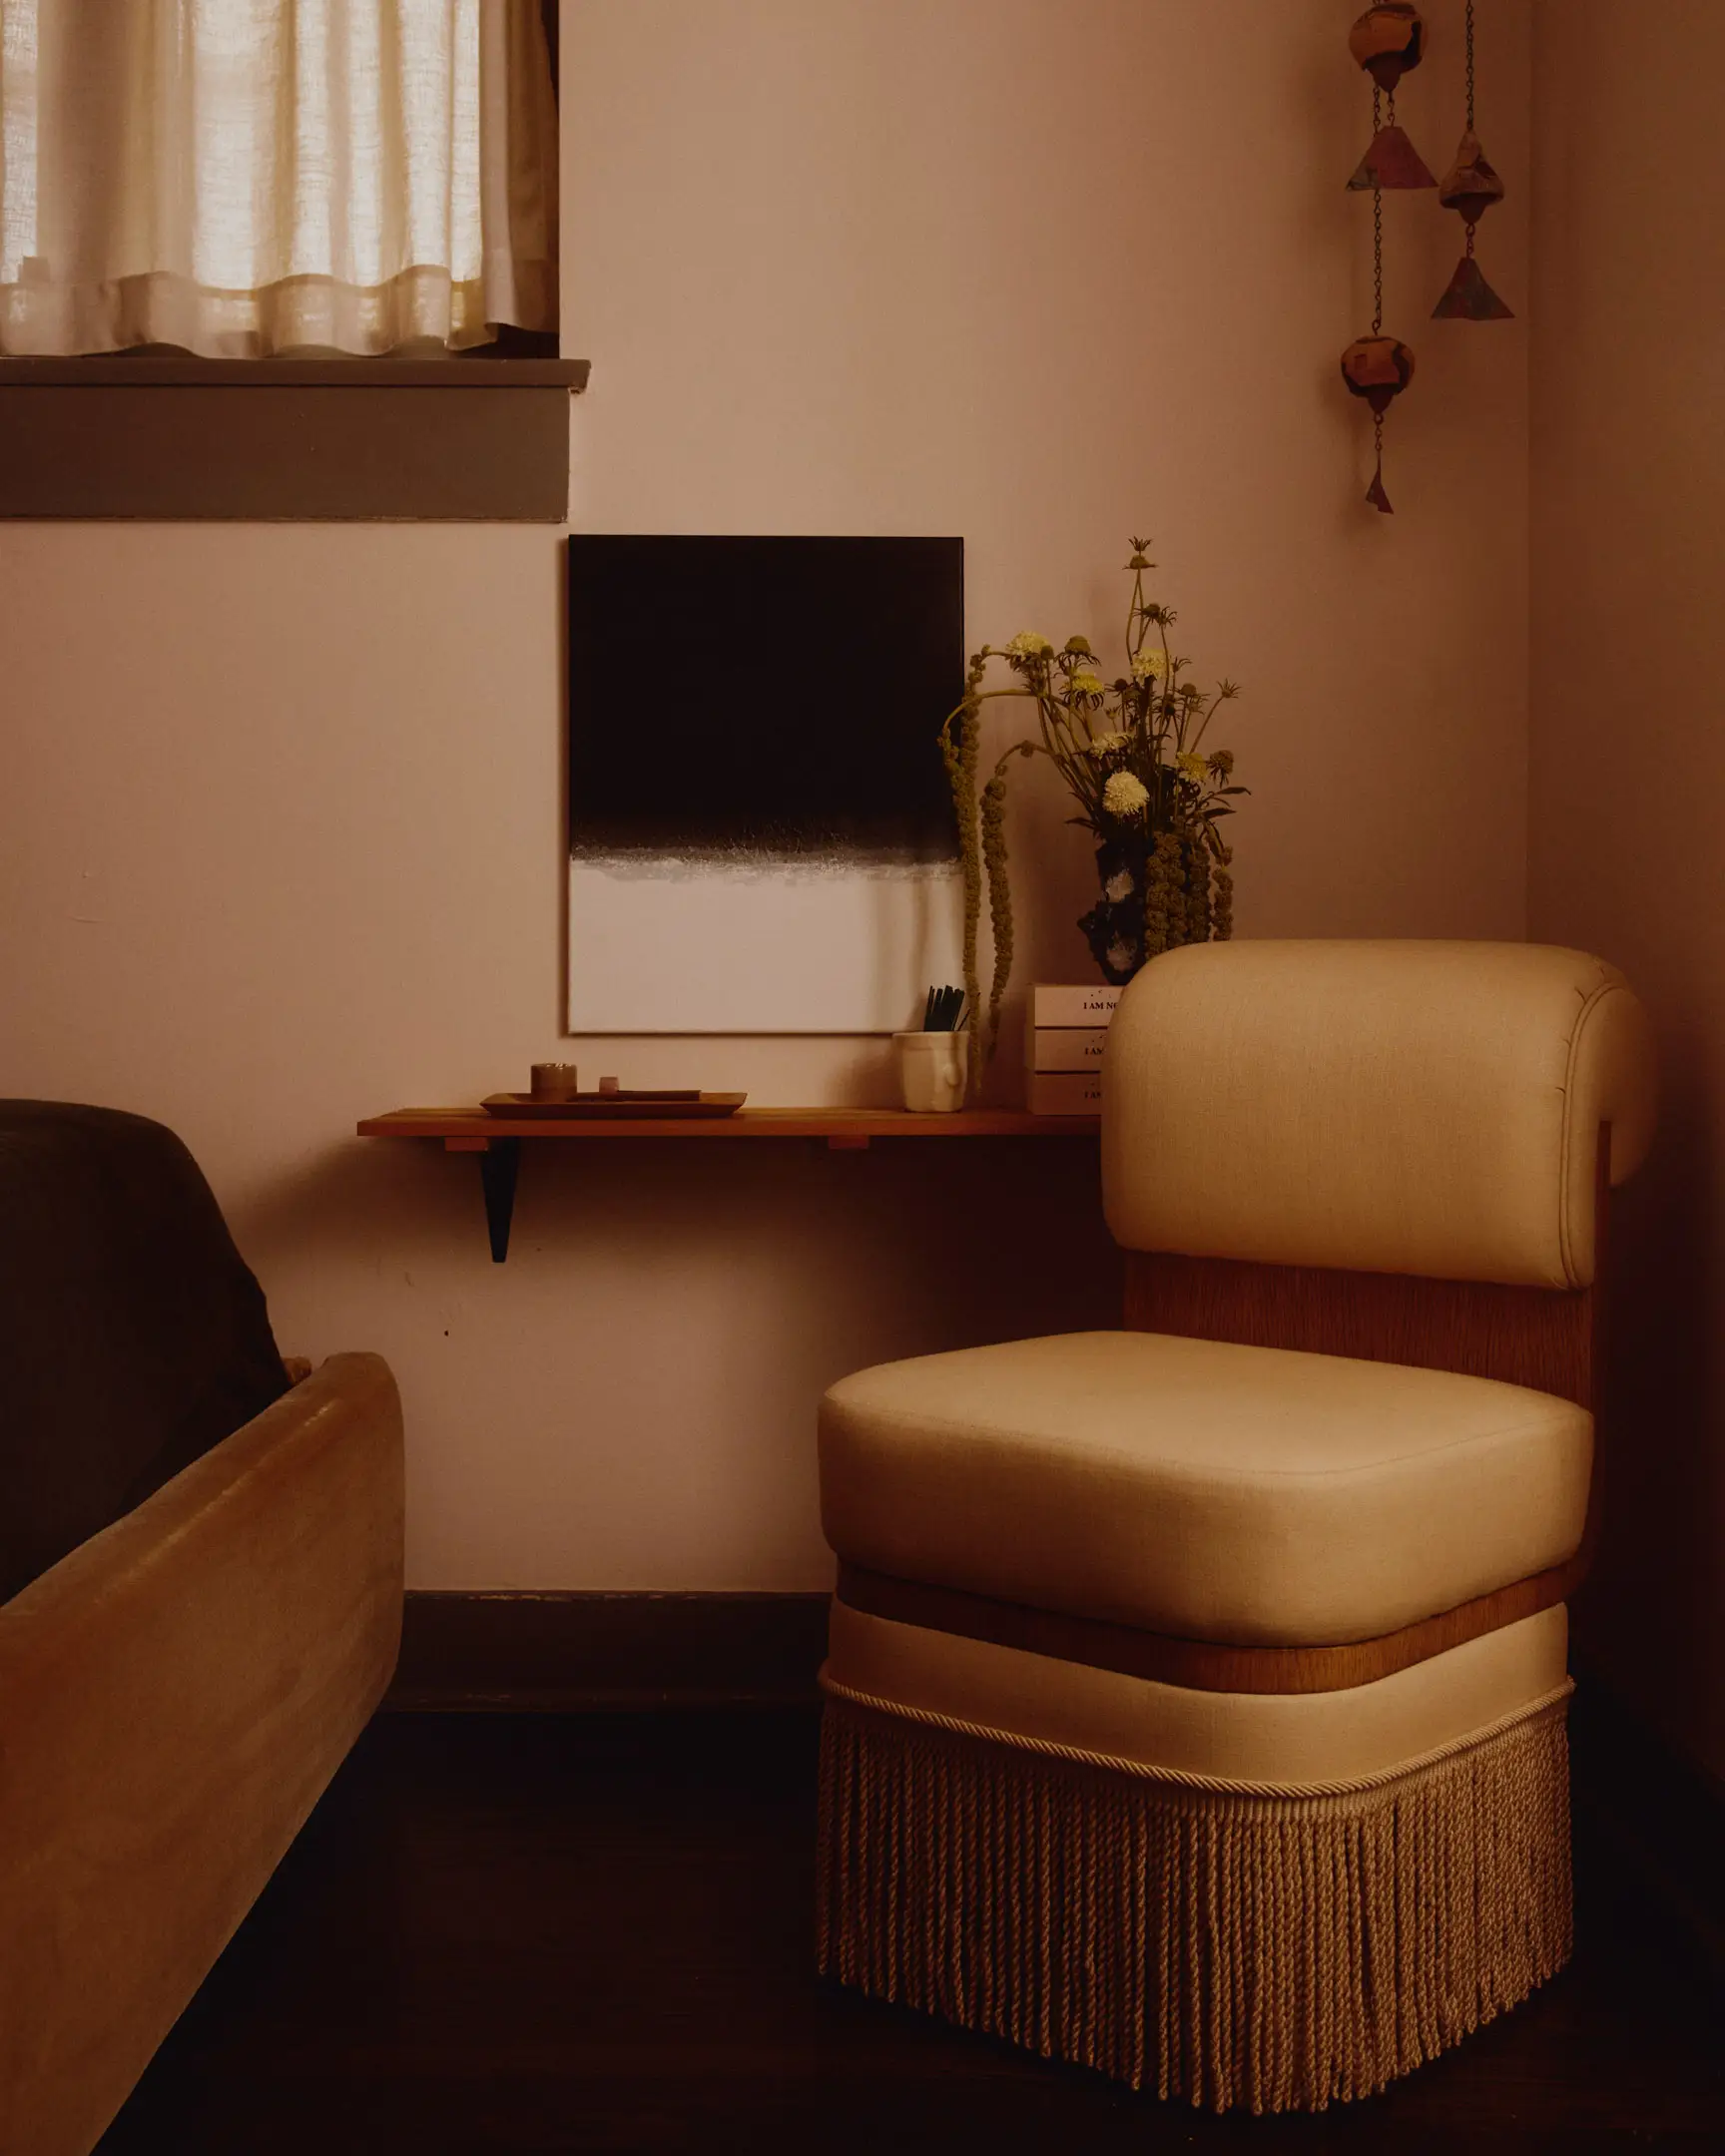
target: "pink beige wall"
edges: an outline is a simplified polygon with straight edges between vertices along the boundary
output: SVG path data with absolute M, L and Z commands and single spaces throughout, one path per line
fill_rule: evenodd
M 1148 529 L 1199 665 L 1247 684 L 1233 740 L 1254 796 L 1240 832 L 1243 931 L 1519 935 L 1524 871 L 1526 426 L 1523 330 L 1429 323 L 1456 242 L 1429 199 L 1390 203 L 1390 321 L 1420 345 L 1420 381 L 1392 428 L 1393 520 L 1363 508 L 1368 430 L 1337 382 L 1336 354 L 1369 318 L 1366 202 L 1343 194 L 1370 112 L 1333 0 L 1238 9 L 1180 0 L 580 0 L 564 8 L 566 344 L 595 363 L 574 415 L 573 520 L 594 529 L 964 533 L 969 545 L 971 636 L 1116 634 L 1126 537 Z M 472 1165 L 348 1138 L 355 1117 L 403 1102 L 472 1099 L 559 1050 L 559 534 L 548 529 L 64 526 L 0 528 L 6 763 L 0 798 L 0 1090 L 125 1104 L 175 1124 L 205 1162 L 293 1351 L 378 1347 L 399 1370 L 410 1420 L 411 1577 L 439 1586 L 811 1587 L 828 1576 L 813 1503 L 812 1405 L 825 1380 L 871 1357 L 1112 1317 L 1116 1282 L 1087 1173 L 1052 1152 L 959 1147 L 857 1155 L 687 1147 L 528 1158 L 510 1264 L 488 1264 Z M 765 1102 L 885 1097 L 881 1043 L 683 1039 L 577 1051 L 636 1080 L 740 1085 Z M 1024 977 L 1081 977 L 1085 852 L 1046 794 L 1019 822 L 1030 899 Z M 1490 143 L 1514 184 L 1526 174 L 1527 14 L 1519 0 L 1483 11 Z M 1404 98 L 1404 118 L 1435 162 L 1457 132 L 1459 0 L 1432 0 L 1438 51 Z M 1524 187 L 1491 228 L 1490 267 L 1509 294 L 1526 290 Z
M 1718 390 L 1725 353 L 1725 237 L 1714 95 L 1725 66 L 1725 13 L 1711 0 L 1631 8 L 1616 0 L 1541 0 L 1535 12 L 1535 123 L 1530 932 L 1610 953 L 1642 988 L 1660 1025 L 1666 1070 L 1663 1126 L 1654 1159 L 1620 1204 L 1618 1312 L 1622 1381 L 1612 1437 L 1607 1538 L 1579 1634 L 1622 1691 L 1725 1775 L 1725 1274 L 1721 1267 L 1725 1100 L 1725 666 L 1718 591 L 1725 435 Z

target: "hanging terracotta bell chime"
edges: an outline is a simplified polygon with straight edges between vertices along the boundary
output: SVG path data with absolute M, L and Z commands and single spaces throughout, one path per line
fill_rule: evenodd
M 1363 70 L 1372 76 L 1375 86 L 1373 139 L 1349 183 L 1350 190 L 1362 192 L 1376 189 L 1413 190 L 1437 187 L 1436 179 L 1396 118 L 1396 88 L 1405 74 L 1420 65 L 1425 53 L 1426 33 L 1424 21 L 1410 0 L 1382 0 L 1359 17 L 1349 34 L 1350 51 Z M 1381 109 L 1381 99 L 1388 99 L 1388 114 Z
M 1452 166 L 1439 188 L 1439 204 L 1461 216 L 1465 229 L 1464 253 L 1449 283 L 1434 309 L 1434 318 L 1480 321 L 1512 318 L 1512 311 L 1485 279 L 1474 259 L 1475 227 L 1485 211 L 1504 198 L 1504 183 L 1485 156 L 1474 130 L 1474 0 L 1468 0 L 1465 19 L 1466 73 L 1466 127 Z
M 1352 393 L 1368 402 L 1374 414 L 1376 458 L 1375 475 L 1365 497 L 1380 513 L 1394 513 L 1383 483 L 1383 420 L 1390 405 L 1412 379 L 1417 366 L 1414 351 L 1396 338 L 1376 333 L 1354 341 L 1342 355 L 1341 368 L 1345 382 Z
M 1383 191 L 1436 187 L 1435 179 L 1396 120 L 1395 93 L 1401 78 L 1424 59 L 1427 29 L 1417 9 L 1406 0 L 1385 0 L 1358 17 L 1349 36 L 1350 52 L 1373 81 L 1374 136 L 1370 148 L 1348 184 L 1351 191 L 1371 191 L 1374 199 L 1374 314 L 1371 334 L 1354 340 L 1341 357 L 1341 372 L 1349 391 L 1369 404 L 1374 415 L 1375 471 L 1365 499 L 1384 515 L 1394 511 L 1383 482 L 1383 433 L 1386 410 L 1415 375 L 1415 354 L 1407 344 L 1383 331 Z

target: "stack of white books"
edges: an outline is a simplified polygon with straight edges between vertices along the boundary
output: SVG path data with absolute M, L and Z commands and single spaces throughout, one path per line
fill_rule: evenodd
M 1107 1030 L 1122 990 L 1117 986 L 1037 984 L 1032 987 L 1027 1004 L 1026 1047 L 1026 1106 L 1032 1114 L 1059 1115 L 1097 1113 L 1101 1100 L 1101 1065 Z

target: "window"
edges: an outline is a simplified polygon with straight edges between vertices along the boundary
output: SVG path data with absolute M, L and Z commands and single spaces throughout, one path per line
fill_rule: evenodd
M 426 505 L 455 456 L 417 455 L 408 499 L 389 485 L 387 443 L 454 420 L 457 407 L 425 390 L 529 388 L 553 399 L 585 370 L 494 355 L 556 353 L 557 128 L 551 45 L 537 0 L 0 0 L 0 514 L 462 515 L 561 513 L 561 490 L 540 483 L 531 511 L 475 507 L 472 465 L 481 406 L 463 405 L 457 430 L 466 488 L 447 510 Z M 150 457 L 152 440 L 179 434 L 178 472 L 161 507 L 153 484 L 120 488 L 112 508 L 93 507 L 104 464 Z M 290 498 L 278 508 L 260 439 L 272 425 L 268 406 L 209 403 L 218 390 L 277 396 L 291 438 Z M 195 390 L 215 435 L 233 434 L 184 468 L 190 413 L 137 397 Z M 396 429 L 354 392 L 376 377 L 418 397 Z M 353 476 L 366 480 L 348 508 L 327 506 Z M 564 438 L 567 430 L 544 412 L 536 439 Z M 308 417 L 323 438 L 306 461 Z M 386 359 L 381 377 L 354 363 Z

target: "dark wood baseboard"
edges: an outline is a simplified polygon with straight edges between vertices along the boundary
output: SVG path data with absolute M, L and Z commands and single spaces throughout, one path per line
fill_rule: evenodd
M 1696 1965 L 1725 1990 L 1725 1788 L 1696 1762 L 1678 1750 L 1611 1691 L 1610 1686 L 1581 1665 L 1569 1719 L 1573 1801 L 1578 1839 L 1585 1837 L 1612 1868 L 1619 1886 L 1654 1903 L 1685 1938 Z
M 817 1674 L 826 1654 L 829 1596 L 817 1593 L 408 1592 L 405 1601 L 401 1655 L 384 1711 L 534 1713 L 809 1704 L 818 1700 Z

